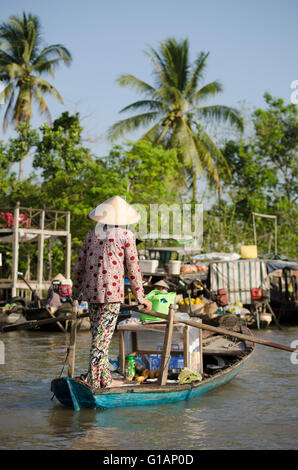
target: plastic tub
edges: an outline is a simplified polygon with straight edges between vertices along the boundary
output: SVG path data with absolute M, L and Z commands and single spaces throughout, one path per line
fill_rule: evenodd
M 157 260 L 139 260 L 140 268 L 141 272 L 150 273 L 155 273 L 157 270 L 159 261 Z
M 169 260 L 168 267 L 168 273 L 173 275 L 177 275 L 180 274 L 181 262 L 180 260 Z

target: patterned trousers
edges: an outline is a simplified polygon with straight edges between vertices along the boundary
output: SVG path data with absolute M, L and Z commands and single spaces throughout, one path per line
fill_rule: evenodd
M 93 386 L 102 388 L 107 387 L 111 383 L 112 379 L 109 367 L 108 351 L 112 336 L 114 332 L 118 315 L 120 308 L 120 303 L 110 303 L 106 304 L 94 303 L 89 303 L 89 313 L 92 335 L 92 340 L 90 354 L 89 369 L 85 380 Z

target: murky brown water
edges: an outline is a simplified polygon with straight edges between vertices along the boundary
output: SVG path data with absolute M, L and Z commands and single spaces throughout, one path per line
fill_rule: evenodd
M 68 338 L 61 333 L 19 331 L 0 335 L 5 344 L 6 364 L 0 366 L 0 449 L 140 449 L 166 450 L 197 449 L 298 449 L 298 364 L 291 364 L 289 353 L 258 345 L 256 352 L 241 373 L 230 383 L 210 393 L 188 401 L 160 406 L 119 408 L 102 411 L 86 410 L 75 412 L 60 405 L 55 398 L 51 402 L 50 381 L 59 375 L 64 361 Z M 254 333 L 264 339 L 290 345 L 293 340 L 298 340 L 298 327 L 284 327 L 282 333 L 274 328 Z M 89 332 L 79 332 L 76 359 L 76 373 L 85 371 L 88 359 L 90 336 Z M 112 346 L 112 355 L 116 354 L 118 343 L 116 334 Z

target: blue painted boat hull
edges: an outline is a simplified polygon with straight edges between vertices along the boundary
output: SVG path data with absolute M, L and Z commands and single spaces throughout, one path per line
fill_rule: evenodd
M 170 384 L 165 386 L 147 385 L 117 387 L 108 389 L 103 389 L 95 393 L 86 385 L 70 378 L 64 378 L 56 379 L 52 381 L 51 389 L 58 400 L 64 405 L 69 406 L 78 411 L 83 408 L 103 409 L 108 408 L 132 406 L 142 406 L 176 402 L 190 399 L 208 392 L 216 388 L 225 384 L 234 378 L 241 370 L 244 364 L 251 354 L 239 362 L 211 377 L 200 382 L 195 382 L 185 385 Z

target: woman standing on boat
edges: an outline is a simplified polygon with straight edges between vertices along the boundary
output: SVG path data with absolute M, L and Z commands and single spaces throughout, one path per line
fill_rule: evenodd
M 142 285 L 142 277 L 140 271 L 135 237 L 131 231 L 125 228 L 126 225 L 133 224 L 140 220 L 140 215 L 123 199 L 118 196 L 114 196 L 95 208 L 88 216 L 98 222 L 97 226 L 88 232 L 85 238 L 75 265 L 74 280 L 74 290 L 76 294 L 83 294 L 83 299 L 89 302 L 89 312 L 92 334 L 92 341 L 90 355 L 89 369 L 85 381 L 95 387 L 103 387 L 122 385 L 120 381 L 113 381 L 109 370 L 108 349 L 115 328 L 120 305 L 124 300 L 124 267 L 126 267 L 132 291 L 140 305 L 145 305 L 145 312 L 151 311 L 152 304 L 145 297 Z

